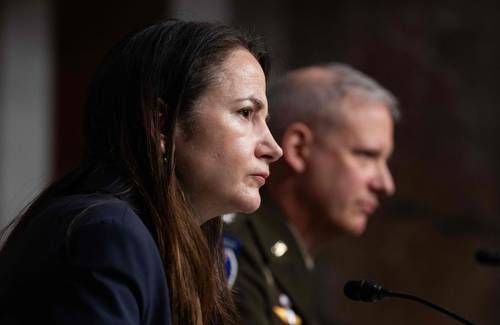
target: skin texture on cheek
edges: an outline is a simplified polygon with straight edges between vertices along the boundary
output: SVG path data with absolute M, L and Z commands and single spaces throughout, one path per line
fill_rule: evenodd
M 354 198 L 351 193 L 355 192 L 354 187 L 357 182 L 352 178 L 356 176 L 352 174 L 348 167 L 348 162 L 343 160 L 342 155 L 337 152 L 327 152 L 320 149 L 312 154 L 315 154 L 314 161 L 311 161 L 307 172 L 304 176 L 304 194 L 309 202 L 311 211 L 314 211 L 312 220 L 316 223 L 315 227 L 319 232 L 330 233 L 335 233 L 350 232 L 350 225 L 348 224 L 354 212 Z
M 249 190 L 250 186 L 241 186 L 243 182 L 250 183 L 249 179 L 244 176 L 248 169 L 246 161 L 251 159 L 253 145 L 246 135 L 232 119 L 230 115 L 223 111 L 216 111 L 215 114 L 205 114 L 201 113 L 197 115 L 198 131 L 186 141 L 182 143 L 183 150 L 179 150 L 178 158 L 182 182 L 191 199 L 199 205 L 204 206 L 210 205 L 214 209 L 218 210 L 233 209 L 240 209 L 241 202 L 252 198 L 256 195 Z M 260 201 L 249 205 L 259 205 Z M 187 153 L 189 155 L 183 158 L 183 153 Z

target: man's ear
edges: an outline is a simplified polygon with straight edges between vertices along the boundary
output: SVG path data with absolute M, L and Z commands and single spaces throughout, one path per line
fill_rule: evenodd
M 298 122 L 290 124 L 283 135 L 281 144 L 283 152 L 283 158 L 292 169 L 297 173 L 303 173 L 306 168 L 307 162 L 310 156 L 311 148 L 314 138 L 311 128 L 304 123 Z

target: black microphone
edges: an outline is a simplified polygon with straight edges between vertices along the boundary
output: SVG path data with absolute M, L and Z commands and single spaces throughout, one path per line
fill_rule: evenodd
M 442 307 L 418 297 L 408 294 L 389 291 L 379 284 L 375 284 L 364 280 L 352 281 L 347 281 L 344 287 L 344 294 L 349 298 L 355 301 L 375 302 L 387 297 L 392 297 L 405 299 L 415 301 L 425 305 L 443 313 L 456 320 L 464 324 L 473 325 L 475 324 L 454 313 Z
M 475 254 L 475 258 L 478 263 L 482 265 L 493 266 L 499 266 L 500 264 L 500 253 L 490 250 L 482 249 L 478 249 Z

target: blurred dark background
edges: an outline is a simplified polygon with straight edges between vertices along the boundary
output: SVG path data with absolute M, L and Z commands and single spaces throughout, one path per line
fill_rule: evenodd
M 95 1 L 3 0 L 0 4 L 0 224 L 4 224 L 48 181 L 70 169 L 78 161 L 81 144 L 80 121 L 82 103 L 90 77 L 106 51 L 125 34 L 166 17 L 218 20 L 255 31 L 266 39 L 273 53 L 273 77 L 290 68 L 331 61 L 345 62 L 370 75 L 389 89 L 399 98 L 403 117 L 396 130 L 396 149 L 391 164 L 398 191 L 370 222 L 367 232 L 360 238 L 339 238 L 325 245 L 318 260 L 318 300 L 326 320 L 340 324 L 456 324 L 440 314 L 410 302 L 389 300 L 374 304 L 364 304 L 348 301 L 342 294 L 343 283 L 350 279 L 367 279 L 382 283 L 390 289 L 411 292 L 443 305 L 480 324 L 500 324 L 500 269 L 476 265 L 473 257 L 477 247 L 500 248 L 499 186 L 500 182 L 499 104 L 500 42 L 500 4 L 495 1 L 372 1 L 264 0 L 244 1 L 217 0 L 211 1 Z

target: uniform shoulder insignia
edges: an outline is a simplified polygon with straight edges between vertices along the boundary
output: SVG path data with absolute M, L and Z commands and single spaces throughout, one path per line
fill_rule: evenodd
M 238 262 L 237 257 L 239 253 L 240 243 L 238 239 L 230 235 L 225 234 L 223 239 L 224 243 L 224 263 L 228 284 L 231 289 L 237 277 L 238 269 Z

